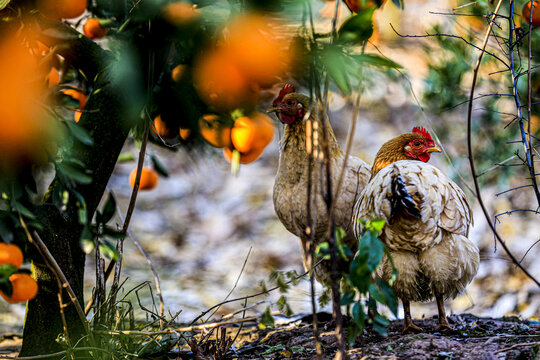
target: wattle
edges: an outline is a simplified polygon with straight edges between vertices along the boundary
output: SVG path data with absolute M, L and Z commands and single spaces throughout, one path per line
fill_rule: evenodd
M 284 114 L 285 113 L 280 113 L 278 117 L 279 117 L 280 121 L 284 124 L 289 124 L 293 123 L 296 119 L 296 116 Z
M 422 161 L 423 162 L 428 162 L 430 158 L 430 155 L 427 153 L 423 153 L 419 155 L 418 154 L 418 159 Z

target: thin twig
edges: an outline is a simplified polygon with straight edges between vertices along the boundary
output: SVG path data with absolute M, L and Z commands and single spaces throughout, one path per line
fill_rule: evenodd
M 531 346 L 538 345 L 538 342 L 534 342 L 530 343 L 521 343 L 512 345 L 512 346 L 497 350 L 492 354 L 497 354 L 499 353 L 508 351 L 519 347 L 526 346 Z
M 145 123 L 145 130 L 139 153 L 139 157 L 138 162 L 135 180 L 128 207 L 124 221 L 122 229 L 123 233 L 127 233 L 132 215 L 135 207 L 137 196 L 139 188 L 142 171 L 148 138 L 149 129 L 148 124 L 149 120 L 151 122 L 149 114 L 146 111 L 147 117 Z M 113 259 L 109 264 L 105 272 L 105 282 L 108 279 L 112 271 L 115 266 L 117 261 Z M 95 294 L 93 294 L 91 298 L 87 304 L 85 308 L 85 313 L 88 313 L 95 299 Z M 119 269 L 114 272 L 119 274 Z M 111 286 L 111 292 L 113 289 Z
M 236 288 L 241 277 L 243 273 L 248 260 L 251 253 L 252 248 L 250 245 L 250 247 L 247 254 L 245 258 L 242 266 L 234 284 L 232 288 L 226 296 L 223 301 L 224 301 L 228 300 Z M 207 321 L 218 311 L 220 307 L 217 307 L 213 312 L 212 314 L 208 316 Z
M 254 321 L 260 319 L 262 315 L 255 316 L 238 319 L 234 319 L 218 322 L 209 323 L 185 327 L 174 329 L 169 329 L 157 331 L 150 331 L 150 332 L 134 330 L 118 330 L 96 331 L 93 333 L 101 335 L 122 335 L 145 336 L 152 336 L 166 334 L 176 332 L 186 332 L 200 330 L 205 330 L 215 328 L 220 326 L 241 323 L 245 322 Z M 271 315 L 280 315 L 282 312 L 276 311 L 271 313 Z
M 469 99 L 470 99 L 467 116 L 467 147 L 470 166 L 478 201 L 481 207 L 488 224 L 499 242 L 508 255 L 517 266 L 532 280 L 540 287 L 540 282 L 537 280 L 521 265 L 510 251 L 502 239 L 497 232 L 494 226 L 491 222 L 491 218 L 483 201 L 476 172 L 472 148 L 472 107 L 476 83 L 481 62 L 490 34 L 494 22 L 491 21 L 488 29 L 486 33 L 482 47 L 482 50 L 477 60 L 474 70 L 470 94 Z M 499 0 L 493 15 L 492 18 L 493 19 L 500 9 L 503 0 Z
M 217 307 L 225 304 L 233 302 L 240 301 L 247 299 L 264 295 L 281 288 L 280 286 L 275 286 L 275 287 L 253 294 L 241 297 L 234 299 L 230 299 L 226 301 L 216 304 L 208 309 L 204 311 L 191 322 L 190 325 L 194 324 L 198 320 Z M 285 282 L 285 284 L 289 284 L 299 279 L 308 274 L 309 274 L 310 270 L 308 270 L 301 274 L 296 277 Z M 313 266 L 314 268 L 320 264 L 323 260 L 321 259 Z

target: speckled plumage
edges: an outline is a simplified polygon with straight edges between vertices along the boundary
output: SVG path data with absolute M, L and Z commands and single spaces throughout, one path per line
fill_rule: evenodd
M 391 163 L 376 173 L 361 194 L 355 206 L 354 218 L 369 218 L 371 213 L 388 221 L 381 234 L 381 239 L 389 249 L 399 274 L 393 286 L 396 295 L 406 301 L 428 301 L 437 293 L 447 298 L 453 298 L 464 290 L 465 286 L 472 280 L 478 269 L 479 261 L 479 252 L 477 246 L 467 237 L 472 220 L 471 209 L 463 191 L 449 178 L 433 165 L 413 160 L 402 160 Z M 421 213 L 421 218 L 416 218 L 404 213 L 398 215 L 391 219 L 391 188 L 392 178 L 398 174 L 402 176 L 408 192 L 412 197 Z M 388 260 L 384 258 L 375 275 L 385 280 L 390 280 L 392 270 Z M 355 222 L 354 233 L 360 234 L 361 228 L 359 223 Z
M 309 269 L 306 228 L 308 224 L 307 209 L 309 158 L 306 148 L 306 121 L 298 121 L 285 126 L 284 134 L 281 141 L 279 165 L 273 190 L 273 200 L 276 213 L 287 230 L 299 237 L 302 247 L 304 266 Z M 370 168 L 362 159 L 350 155 L 347 164 L 343 184 L 337 198 L 335 212 L 335 224 L 345 230 L 347 234 L 345 243 L 354 250 L 357 246 L 353 236 L 351 221 L 354 205 L 361 191 L 368 182 L 370 175 Z M 313 237 L 315 245 L 325 241 L 329 222 L 326 205 L 321 194 L 326 192 L 326 173 L 325 166 L 322 160 L 322 145 L 323 133 L 317 122 L 313 121 L 313 129 L 315 141 L 313 146 L 314 164 L 312 171 L 312 211 L 314 231 Z M 337 142 L 330 125 L 327 121 L 328 136 L 332 178 L 331 182 L 335 193 L 339 175 L 344 161 L 344 155 Z M 319 265 L 315 272 L 318 280 L 322 282 L 328 282 L 330 270 L 329 261 Z M 303 107 L 308 108 L 309 104 L 305 103 Z M 312 114 L 313 119 L 318 115 Z

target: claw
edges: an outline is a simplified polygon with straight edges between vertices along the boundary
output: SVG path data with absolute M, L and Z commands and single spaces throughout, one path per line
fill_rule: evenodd
M 406 324 L 403 329 L 402 332 L 402 334 L 413 334 L 420 333 L 424 330 L 423 329 L 415 325 L 411 322 L 410 324 Z
M 435 332 L 440 332 L 438 333 L 446 334 L 451 332 L 454 330 L 449 324 L 439 323 L 434 329 Z

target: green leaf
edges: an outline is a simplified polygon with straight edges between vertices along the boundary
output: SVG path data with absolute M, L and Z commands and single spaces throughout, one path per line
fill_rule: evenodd
M 371 283 L 369 286 L 369 293 L 375 301 L 376 301 L 381 304 L 386 305 L 386 300 L 383 294 L 380 290 L 378 286 L 375 284 Z
M 99 249 L 101 253 L 106 258 L 112 260 L 118 260 L 119 256 L 119 254 L 117 250 L 115 245 L 107 239 L 104 239 L 100 241 L 99 245 Z
M 17 211 L 23 216 L 30 219 L 35 219 L 36 217 L 32 212 L 20 203 L 19 202 L 15 202 L 14 206 Z
M 380 233 L 384 227 L 385 223 L 385 219 L 381 218 L 376 218 L 378 219 L 373 219 L 367 222 L 366 227 L 367 230 L 372 232 L 376 235 Z
M 126 235 L 124 232 L 116 230 L 115 228 L 109 226 L 105 226 L 104 228 L 103 226 L 103 234 L 112 238 L 117 239 L 122 239 L 126 237 Z
M 345 20 L 338 31 L 338 41 L 341 43 L 346 43 L 359 44 L 364 42 L 372 36 L 373 32 L 373 24 L 372 17 L 376 7 L 368 7 L 358 13 L 351 16 Z
M 377 284 L 378 284 L 380 289 L 386 300 L 386 304 L 392 313 L 397 316 L 398 312 L 398 302 L 396 297 L 391 287 L 385 282 L 381 280 L 377 280 Z
M 366 316 L 362 304 L 358 300 L 353 306 L 352 313 L 352 317 L 355 324 L 362 330 L 364 329 Z
M 315 256 L 317 259 L 321 258 L 327 260 L 331 259 L 330 258 L 329 242 L 324 242 L 319 244 L 318 244 L 315 250 Z
M 355 296 L 356 293 L 354 291 L 350 291 L 346 293 L 345 293 L 342 298 L 341 301 L 341 305 L 344 306 L 348 305 L 354 302 Z
M 111 191 L 110 193 L 109 191 L 109 196 L 103 208 L 101 221 L 105 224 L 107 223 L 111 220 L 114 215 L 116 211 L 116 205 L 117 203 L 115 198 Z
M 12 230 L 7 221 L 9 221 L 8 218 L 4 218 L 0 219 L 0 237 L 5 243 L 9 243 L 13 242 L 14 238 L 14 235 Z
M 376 316 L 375 314 L 374 322 L 379 324 L 383 326 L 387 326 L 391 323 L 390 322 L 384 315 L 378 314 Z
M 350 94 L 351 90 L 351 86 L 346 69 L 347 68 L 346 63 L 348 61 L 346 57 L 341 48 L 334 46 L 330 46 L 323 50 L 322 55 L 321 61 L 327 69 L 329 75 L 333 80 L 341 91 L 346 95 Z
M 90 229 L 86 226 L 85 226 L 81 234 L 80 240 L 81 248 L 82 248 L 84 253 L 88 254 L 92 252 L 94 250 L 95 246 L 94 235 Z
M 90 146 L 94 143 L 92 138 L 84 128 L 76 122 L 72 121 L 65 121 L 65 123 L 69 129 L 72 135 L 82 143 L 88 146 Z
M 357 288 L 359 292 L 364 293 L 368 291 L 369 284 L 371 283 L 371 272 L 365 263 L 360 256 L 356 256 L 353 260 L 350 265 L 349 276 L 350 282 Z
M 272 315 L 269 307 L 267 307 L 262 315 L 262 316 L 258 325 L 260 329 L 264 330 L 268 327 L 272 327 L 276 324 Z
M 2 10 L 9 4 L 11 0 L 0 0 L 0 10 Z
M 86 207 L 80 207 L 78 210 L 78 216 L 79 224 L 83 225 L 87 223 L 87 212 Z
M 169 174 L 165 166 L 164 165 L 154 153 L 151 153 L 150 156 L 153 166 L 153 167 L 156 171 L 159 174 L 164 177 L 168 177 L 170 175 Z
M 83 171 L 67 162 L 57 163 L 57 170 L 66 176 L 81 184 L 89 184 L 92 182 L 92 178 L 83 172 Z
M 0 280 L 3 279 L 7 279 L 14 273 L 19 269 L 15 266 L 10 264 L 3 264 L 1 265 L 0 266 Z
M 354 344 L 355 341 L 357 337 L 363 330 L 364 329 L 360 329 L 355 323 L 351 323 L 347 328 L 347 332 L 348 342 L 350 348 L 353 348 Z
M 380 324 L 376 322 L 374 322 L 373 325 L 374 328 L 377 333 L 381 336 L 385 337 L 388 335 L 386 326 Z
M 127 152 L 122 152 L 119 156 L 117 161 L 118 163 L 134 161 L 135 159 L 134 155 L 130 152 L 132 151 L 125 151 Z
M 402 67 L 401 65 L 387 58 L 378 55 L 372 54 L 353 54 L 349 56 L 360 64 L 364 64 L 373 65 L 379 67 L 386 67 L 390 68 L 401 69 Z

